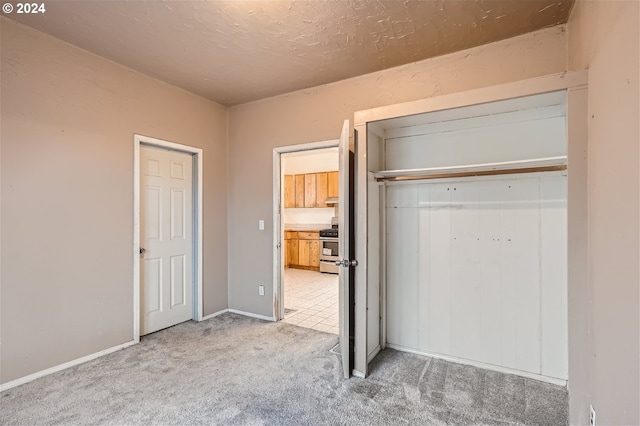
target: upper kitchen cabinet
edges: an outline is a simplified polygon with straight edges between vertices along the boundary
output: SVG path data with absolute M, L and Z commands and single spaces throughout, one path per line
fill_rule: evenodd
M 295 177 L 292 175 L 284 175 L 284 208 L 292 208 L 296 207 L 295 204 Z
M 326 203 L 327 198 L 337 197 L 338 193 L 338 171 L 330 171 L 332 172 L 310 173 L 284 176 L 284 208 L 306 208 L 329 207 L 333 206 Z
M 304 207 L 309 208 L 318 207 L 317 203 L 316 192 L 316 174 L 304 174 Z
M 338 197 L 338 178 L 339 174 L 338 171 L 327 172 L 328 185 L 327 194 L 328 199 L 329 198 L 333 198 Z
M 328 196 L 328 173 L 316 173 L 316 207 L 326 207 L 326 200 Z
M 295 184 L 295 202 L 294 204 L 296 208 L 305 208 L 305 175 L 296 175 L 294 180 Z

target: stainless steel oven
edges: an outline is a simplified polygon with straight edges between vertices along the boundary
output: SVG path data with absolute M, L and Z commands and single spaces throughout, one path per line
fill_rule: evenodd
M 338 234 L 338 230 L 334 228 L 330 229 L 320 231 L 319 236 L 321 245 L 320 256 L 320 272 L 338 274 L 339 268 L 335 262 L 339 260 L 338 251 L 339 245 Z

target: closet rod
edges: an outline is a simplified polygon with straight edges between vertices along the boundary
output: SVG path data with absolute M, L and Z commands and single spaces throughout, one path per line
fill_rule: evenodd
M 419 175 L 392 176 L 390 177 L 380 177 L 376 178 L 376 182 L 391 181 L 400 181 L 423 180 L 432 179 L 453 178 L 466 177 L 485 176 L 509 174 L 515 174 L 558 171 L 562 171 L 567 169 L 567 164 L 562 165 L 544 166 L 535 167 L 519 168 L 493 170 L 469 171 Z

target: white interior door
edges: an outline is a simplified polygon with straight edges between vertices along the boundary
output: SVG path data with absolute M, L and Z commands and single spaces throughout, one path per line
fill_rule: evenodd
M 345 120 L 343 126 L 339 142 L 339 206 L 338 210 L 339 222 L 339 255 L 340 259 L 339 276 L 339 338 L 345 379 L 349 377 L 353 363 L 353 344 L 354 340 L 353 307 L 354 276 L 351 267 L 356 265 L 353 255 L 354 241 L 353 235 L 354 231 L 353 220 L 353 201 L 354 155 L 349 146 L 349 120 Z
M 140 232 L 141 260 L 140 264 L 141 300 L 141 336 L 191 319 L 193 306 L 193 243 L 192 158 L 190 154 L 149 146 L 140 146 Z

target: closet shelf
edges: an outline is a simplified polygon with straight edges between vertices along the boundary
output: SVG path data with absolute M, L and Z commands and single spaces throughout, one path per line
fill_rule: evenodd
M 375 172 L 374 176 L 377 181 L 390 181 L 413 180 L 434 179 L 456 177 L 462 177 L 507 174 L 529 173 L 551 171 L 557 171 L 566 170 L 567 156 L 551 157 L 511 161 L 443 167 L 412 169 L 387 170 Z

